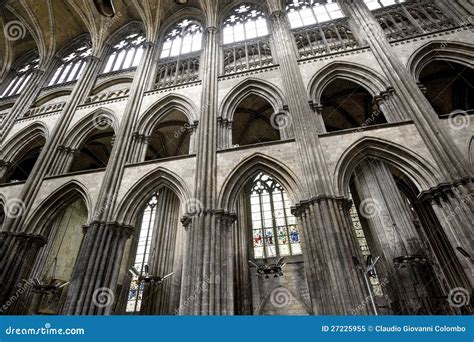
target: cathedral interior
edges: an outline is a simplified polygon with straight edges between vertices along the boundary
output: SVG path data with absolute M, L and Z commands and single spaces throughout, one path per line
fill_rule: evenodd
M 0 314 L 15 315 L 464 315 L 473 313 L 474 261 L 474 182 L 474 0 L 245 0 L 4 0 L 0 2 L 0 216 Z

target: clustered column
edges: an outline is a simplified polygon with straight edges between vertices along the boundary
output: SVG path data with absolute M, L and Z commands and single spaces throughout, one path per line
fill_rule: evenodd
M 382 29 L 367 6 L 361 1 L 340 1 L 345 11 L 360 29 L 361 33 L 367 37 L 367 41 L 382 69 L 394 88 L 401 100 L 404 111 L 410 116 L 440 170 L 440 177 L 453 191 L 454 196 L 439 197 L 439 205 L 434 206 L 434 210 L 443 226 L 453 248 L 461 245 L 470 256 L 474 255 L 474 246 L 472 238 L 472 222 L 474 222 L 474 204 L 472 200 L 472 195 L 474 188 L 471 172 L 459 150 L 453 143 L 448 134 L 440 124 L 438 117 L 434 110 L 408 71 L 395 54 Z M 457 254 L 458 258 L 470 280 L 472 290 L 474 282 L 474 265 L 469 259 Z M 434 195 L 446 184 L 442 184 L 426 192 Z M 453 214 L 453 209 L 458 217 L 454 220 L 446 218 Z M 451 284 L 455 286 L 461 286 L 465 284 Z M 467 208 L 462 210 L 455 210 L 455 208 Z
M 276 0 L 267 0 L 271 13 L 272 38 L 276 42 L 274 52 L 279 66 L 289 108 L 290 117 L 292 122 L 301 170 L 300 179 L 304 181 L 303 198 L 294 211 L 302 228 L 302 238 L 305 267 L 313 310 L 316 314 L 348 314 L 361 303 L 367 295 L 364 290 L 363 281 L 352 263 L 352 256 L 359 256 L 361 252 L 358 247 L 348 213 L 344 208 L 347 204 L 347 200 L 335 196 L 326 164 L 322 147 L 317 135 L 318 119 L 308 103 L 306 90 L 299 67 L 291 33 L 282 4 Z

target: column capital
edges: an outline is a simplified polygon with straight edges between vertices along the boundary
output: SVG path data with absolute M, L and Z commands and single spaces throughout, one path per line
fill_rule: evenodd
M 204 29 L 204 33 L 207 35 L 213 34 L 217 34 L 219 31 L 218 27 L 214 26 L 209 26 Z
M 286 18 L 286 13 L 282 10 L 278 9 L 270 13 L 269 18 L 272 22 L 278 20 L 285 20 Z

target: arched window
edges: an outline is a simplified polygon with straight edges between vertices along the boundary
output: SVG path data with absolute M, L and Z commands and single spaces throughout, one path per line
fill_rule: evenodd
M 92 50 L 88 44 L 82 44 L 71 52 L 61 59 L 61 63 L 54 73 L 48 84 L 50 86 L 74 81 L 78 79 L 84 68 L 86 64 L 86 57 L 91 56 Z
M 130 286 L 129 293 L 127 300 L 126 313 L 132 313 L 139 312 L 141 307 L 144 287 L 143 283 L 139 281 L 138 277 L 145 274 L 145 266 L 148 265 L 152 238 L 158 200 L 158 193 L 153 194 L 145 207 L 141 221 L 140 231 L 135 260 L 133 265 L 136 271 L 132 278 Z
M 250 201 L 252 224 L 252 230 L 254 253 L 254 257 L 257 259 L 273 257 L 295 255 L 302 254 L 300 239 L 300 234 L 296 222 L 296 218 L 291 214 L 290 207 L 290 202 L 287 194 L 283 187 L 270 176 L 260 173 L 254 180 L 250 192 Z
M 223 43 L 226 44 L 255 38 L 268 35 L 268 29 L 265 16 L 262 10 L 257 6 L 248 4 L 244 4 L 234 9 L 229 17 L 224 21 L 223 30 Z
M 185 19 L 175 26 L 165 37 L 161 53 L 160 58 L 174 57 L 201 50 L 202 42 L 202 28 L 200 24 L 193 20 Z
M 38 69 L 39 63 L 39 59 L 35 57 L 35 59 L 23 65 L 22 67 L 15 71 L 15 74 L 10 81 L 2 93 L 1 98 L 18 95 L 23 90 L 27 83 L 30 79 L 32 75 L 33 70 Z
M 344 17 L 344 16 L 338 4 L 334 1 L 330 0 L 326 1 L 316 0 L 290 0 L 287 5 L 287 13 L 291 28 L 296 28 L 318 24 Z
M 126 69 L 138 66 L 142 56 L 143 52 L 143 45 L 145 41 L 143 34 L 135 33 L 129 35 L 125 38 L 120 41 L 115 45 L 111 49 L 110 54 L 105 65 L 103 72 L 104 73 Z
M 374 10 L 379 8 L 386 7 L 398 4 L 403 3 L 406 1 L 404 0 L 364 0 L 365 3 L 370 10 Z
M 175 26 L 166 34 L 161 52 L 157 73 L 156 83 L 155 88 L 161 88 L 197 81 L 199 76 L 200 51 L 202 47 L 202 26 L 198 22 L 189 19 L 185 19 Z

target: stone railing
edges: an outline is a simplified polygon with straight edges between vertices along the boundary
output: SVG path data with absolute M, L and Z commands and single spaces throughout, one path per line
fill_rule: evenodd
M 161 60 L 158 66 L 157 79 L 156 78 L 155 88 L 163 88 L 193 82 L 199 80 L 199 73 L 200 53 L 193 53 L 191 54 L 182 56 L 178 56 L 178 58 L 168 59 Z
M 269 42 L 269 37 L 257 38 L 259 39 L 248 40 L 236 43 L 224 45 L 223 47 L 224 67 L 224 74 L 228 74 L 235 73 L 247 70 L 259 68 L 271 65 L 273 64 L 273 60 Z
M 414 1 L 384 8 L 374 11 L 374 15 L 377 20 L 383 29 L 389 41 L 399 40 L 423 34 L 452 28 L 457 26 L 455 22 L 444 14 L 435 4 L 433 0 L 426 1 Z
M 129 88 L 122 88 L 124 89 L 120 89 L 111 91 L 105 93 L 101 93 L 94 95 L 89 96 L 86 100 L 85 103 L 86 104 L 104 101 L 113 99 L 121 97 L 125 97 L 128 96 L 129 92 Z
M 351 50 L 359 47 L 359 46 L 349 26 L 347 18 L 343 18 L 326 23 L 314 25 L 293 30 L 296 44 L 301 58 L 308 58 L 322 55 L 332 53 L 342 52 L 347 50 Z
M 59 111 L 63 109 L 65 105 L 66 102 L 60 102 L 58 103 L 48 104 L 43 106 L 30 108 L 23 116 L 23 118 L 49 113 Z

